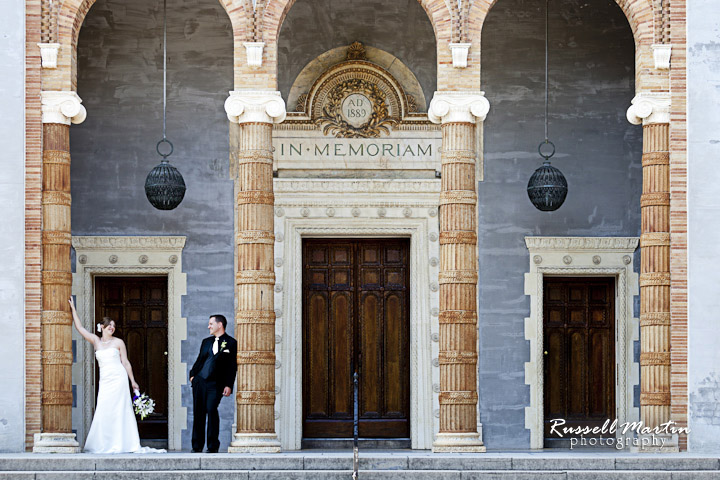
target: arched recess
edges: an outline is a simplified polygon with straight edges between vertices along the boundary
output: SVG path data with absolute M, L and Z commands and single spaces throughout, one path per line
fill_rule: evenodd
M 668 86 L 668 77 L 667 72 L 659 72 L 654 68 L 652 48 L 651 47 L 654 37 L 653 10 L 650 0 L 614 0 L 625 15 L 632 30 L 635 43 L 636 91 L 649 91 L 661 88 L 666 90 Z M 477 0 L 471 5 L 468 15 L 468 35 L 474 46 L 479 45 L 483 26 L 489 12 L 498 0 Z
M 469 60 L 469 67 L 465 69 L 453 69 L 452 60 L 449 44 L 454 41 L 453 32 L 453 16 L 444 0 L 418 0 L 430 20 L 435 34 L 437 50 L 437 90 L 463 90 L 479 88 L 479 64 L 480 54 L 479 49 L 471 49 Z M 252 87 L 277 89 L 277 44 L 281 27 L 288 13 L 294 4 L 296 0 L 267 0 L 263 2 L 258 2 L 256 9 L 262 12 L 262 17 L 258 30 L 263 37 L 257 39 L 265 42 L 266 55 L 261 70 L 247 70 L 244 84 L 250 81 Z M 236 76 L 236 86 L 239 80 Z
M 57 42 L 61 44 L 58 59 L 58 69 L 51 74 L 45 73 L 43 81 L 43 90 L 67 90 L 77 91 L 77 46 L 80 30 L 88 12 L 96 0 L 65 0 L 59 8 Z M 250 39 L 252 28 L 253 9 L 251 0 L 219 0 L 224 9 L 227 13 L 233 29 L 233 39 L 235 55 L 242 49 L 242 43 Z M 239 64 L 236 57 L 234 63 Z

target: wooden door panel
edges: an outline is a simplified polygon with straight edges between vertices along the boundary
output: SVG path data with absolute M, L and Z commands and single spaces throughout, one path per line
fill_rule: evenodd
M 309 408 L 309 415 L 314 416 L 329 416 L 327 396 L 328 396 L 327 382 L 328 376 L 328 324 L 327 317 L 328 305 L 326 292 L 313 292 L 308 300 L 309 308 L 309 313 L 308 317 L 310 321 L 309 327 L 312 332 L 312 342 L 305 344 L 305 351 L 308 352 L 309 362 L 305 371 L 309 381 L 306 404 Z
M 378 292 L 365 292 L 360 301 L 360 319 L 359 323 L 360 333 L 360 352 L 362 356 L 362 366 L 360 382 L 360 415 L 366 418 L 380 418 L 381 414 L 382 380 L 382 351 L 379 344 L 382 329 L 380 315 L 381 307 Z
M 353 334 L 351 296 L 348 291 L 332 292 L 331 305 L 332 333 L 330 340 L 331 356 L 332 360 L 329 378 L 331 391 L 330 396 L 334 403 L 331 413 L 331 417 L 345 419 L 353 417 L 353 390 L 346 380 L 348 377 L 352 377 L 352 357 L 353 347 L 352 342 Z
M 545 436 L 550 439 L 550 419 L 564 418 L 569 426 L 601 426 L 606 419 L 615 419 L 615 367 L 614 330 L 615 326 L 614 303 L 614 278 L 544 278 L 544 285 L 544 394 Z
M 304 373 L 303 377 L 304 421 L 303 436 L 308 437 L 352 437 L 353 399 L 353 372 L 359 367 L 360 435 L 364 437 L 409 437 L 409 376 L 407 264 L 409 257 L 409 242 L 405 240 L 339 240 L 305 240 L 303 247 L 303 311 Z M 315 295 L 322 293 L 330 298 L 330 306 L 315 305 Z
M 155 402 L 155 412 L 143 420 L 138 419 L 138 427 L 141 439 L 167 440 L 168 403 L 167 314 L 167 277 L 97 277 L 96 282 L 96 322 L 102 321 L 102 317 L 107 316 L 116 321 L 116 336 L 125 342 L 129 360 L 133 368 L 133 373 L 142 391 L 148 394 Z
M 404 346 L 406 335 L 404 327 L 404 314 L 401 296 L 393 292 L 385 297 L 385 322 L 384 337 L 385 341 L 384 350 L 385 354 L 383 370 L 386 374 L 384 380 L 384 398 L 385 402 L 383 412 L 387 417 L 401 417 L 406 414 L 404 396 L 407 392 L 402 388 L 398 388 L 394 384 L 402 375 L 405 368 L 404 361 L 406 354 Z

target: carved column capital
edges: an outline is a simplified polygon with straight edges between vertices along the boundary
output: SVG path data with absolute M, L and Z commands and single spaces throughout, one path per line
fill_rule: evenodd
M 82 101 L 75 91 L 41 91 L 42 117 L 42 122 L 70 125 L 71 123 L 76 124 L 82 123 L 85 119 L 87 114 L 85 107 L 82 105 Z
M 225 109 L 228 117 L 231 122 L 242 124 L 247 123 L 281 123 L 286 118 L 286 107 L 279 91 L 260 91 L 238 90 L 229 92 L 230 95 L 225 102 Z
M 671 98 L 669 92 L 649 92 L 647 93 L 641 93 L 635 96 L 631 101 L 632 105 L 627 109 L 627 118 L 630 123 L 637 125 L 641 124 L 646 125 L 651 124 L 670 123 L 670 114 Z
M 490 109 L 490 105 L 482 91 L 436 91 L 430 104 L 428 111 L 428 118 L 434 123 L 475 123 L 477 120 L 484 121 Z

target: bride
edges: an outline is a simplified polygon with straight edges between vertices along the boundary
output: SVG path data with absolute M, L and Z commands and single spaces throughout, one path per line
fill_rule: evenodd
M 106 316 L 97 329 L 103 333 L 99 337 L 87 331 L 81 324 L 72 298 L 69 299 L 75 327 L 84 338 L 93 345 L 100 370 L 99 389 L 95 414 L 85 444 L 85 451 L 92 453 L 104 453 L 145 452 L 152 449 L 141 448 L 137 425 L 128 388 L 128 377 L 134 390 L 140 390 L 134 378 L 131 365 L 128 359 L 124 341 L 114 337 L 115 322 Z

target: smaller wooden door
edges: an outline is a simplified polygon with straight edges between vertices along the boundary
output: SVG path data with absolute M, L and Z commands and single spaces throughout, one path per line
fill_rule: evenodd
M 105 316 L 112 318 L 116 324 L 115 336 L 125 341 L 134 376 L 142 392 L 147 393 L 155 402 L 155 412 L 142 420 L 138 419 L 138 427 L 141 440 L 168 440 L 168 359 L 167 355 L 168 321 L 167 277 L 96 277 L 96 323 L 100 323 Z M 98 384 L 96 375 L 96 389 Z
M 606 420 L 615 419 L 615 351 L 614 278 L 559 278 L 545 277 L 544 284 L 544 402 L 545 439 L 561 438 L 557 435 L 550 434 L 551 420 L 559 418 L 566 420 L 566 427 L 584 426 L 601 427 Z

